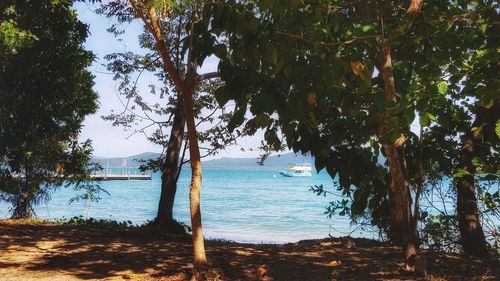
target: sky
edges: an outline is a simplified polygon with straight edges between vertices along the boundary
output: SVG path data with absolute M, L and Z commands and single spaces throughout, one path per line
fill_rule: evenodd
M 85 48 L 92 51 L 97 57 L 89 70 L 95 75 L 95 84 L 94 89 L 99 95 L 99 110 L 94 114 L 86 117 L 82 131 L 80 135 L 80 140 L 92 139 L 95 157 L 126 157 L 135 155 L 145 152 L 162 152 L 162 147 L 151 143 L 147 140 L 144 134 L 139 133 L 133 134 L 135 128 L 127 130 L 122 127 L 113 127 L 111 123 L 100 118 L 113 112 L 120 112 L 124 110 L 123 101 L 119 97 L 116 90 L 118 83 L 113 80 L 113 76 L 106 68 L 107 61 L 103 58 L 107 54 L 130 51 L 137 53 L 145 53 L 138 45 L 138 36 L 142 31 L 143 27 L 139 20 L 121 27 L 126 30 L 124 35 L 120 36 L 120 40 L 105 30 L 112 25 L 113 21 L 95 13 L 97 6 L 89 3 L 77 2 L 74 6 L 78 14 L 78 18 L 89 26 L 90 34 L 85 44 Z M 226 157 L 238 158 L 243 157 L 259 157 L 259 152 L 256 148 L 260 146 L 263 135 L 260 131 L 254 137 L 239 138 L 237 146 L 230 147 L 214 156 L 206 158 L 211 159 Z M 218 62 L 216 58 L 208 58 L 198 72 L 203 73 L 216 71 Z M 151 75 L 143 75 L 139 83 L 146 97 L 149 90 L 147 85 L 154 84 L 156 79 Z M 419 129 L 418 118 L 416 118 L 410 129 L 417 134 Z
M 94 114 L 86 117 L 82 131 L 80 135 L 80 140 L 92 139 L 95 157 L 126 157 L 145 152 L 161 152 L 163 148 L 149 142 L 143 134 L 132 134 L 134 130 L 126 130 L 122 127 L 113 127 L 110 121 L 104 121 L 101 117 L 109 114 L 113 111 L 121 112 L 124 108 L 117 93 L 117 82 L 113 80 L 113 76 L 106 68 L 107 61 L 103 57 L 111 53 L 130 51 L 140 53 L 145 53 L 138 45 L 138 36 L 142 31 L 142 25 L 138 20 L 124 26 L 125 34 L 120 37 L 121 41 L 105 30 L 112 25 L 113 21 L 95 13 L 96 5 L 78 2 L 74 6 L 80 20 L 88 25 L 90 33 L 84 46 L 87 50 L 91 50 L 96 56 L 95 61 L 89 69 L 95 76 L 95 84 L 94 89 L 99 95 L 99 110 Z M 238 140 L 238 146 L 231 147 L 210 158 L 233 157 L 256 157 L 260 154 L 255 150 L 249 152 L 249 148 L 259 147 L 261 136 L 251 137 Z M 214 58 L 209 58 L 199 70 L 199 73 L 216 71 L 218 61 Z M 142 87 L 148 92 L 147 85 L 155 82 L 154 76 L 141 76 Z M 246 151 L 241 151 L 242 147 Z

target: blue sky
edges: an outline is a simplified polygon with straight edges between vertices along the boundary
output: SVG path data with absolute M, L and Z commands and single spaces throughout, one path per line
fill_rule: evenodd
M 141 52 L 138 42 L 138 36 L 142 30 L 142 24 L 138 21 L 128 24 L 123 28 L 127 31 L 119 40 L 105 30 L 114 22 L 102 16 L 98 15 L 94 12 L 97 6 L 87 3 L 77 3 L 73 6 L 77 11 L 79 20 L 89 25 L 90 35 L 85 44 L 85 48 L 92 51 L 96 56 L 96 60 L 89 69 L 95 76 L 95 84 L 94 88 L 100 96 L 99 101 L 100 107 L 97 113 L 86 118 L 80 137 L 81 140 L 88 139 L 93 140 L 94 155 L 104 157 L 123 157 L 138 154 L 144 152 L 161 152 L 162 148 L 147 141 L 143 134 L 135 134 L 129 138 L 133 130 L 126 131 L 123 127 L 113 127 L 110 122 L 102 120 L 101 116 L 109 114 L 113 111 L 119 112 L 124 109 L 116 92 L 117 82 L 112 80 L 112 76 L 106 69 L 104 56 L 111 53 L 128 51 Z M 255 151 L 242 152 L 240 148 L 256 148 L 260 142 L 260 137 L 242 139 L 238 141 L 240 146 L 232 147 L 211 158 L 230 157 L 254 157 L 259 154 Z M 217 60 L 212 58 L 207 60 L 198 73 L 210 72 L 217 70 Z M 150 76 L 140 77 L 146 90 L 148 83 L 154 83 L 154 77 Z

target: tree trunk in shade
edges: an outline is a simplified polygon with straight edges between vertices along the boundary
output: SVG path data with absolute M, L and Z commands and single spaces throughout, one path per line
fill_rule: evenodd
M 178 104 L 175 112 L 166 154 L 162 172 L 162 176 L 161 193 L 156 221 L 158 223 L 162 225 L 168 224 L 169 222 L 173 222 L 173 208 L 177 187 L 177 177 L 179 169 L 179 162 L 180 152 L 184 138 L 185 124 L 185 118 L 182 106 L 181 99 L 179 98 Z
M 410 198 L 408 182 L 405 176 L 404 166 L 402 164 L 402 160 L 399 152 L 394 145 L 386 145 L 383 146 L 386 153 L 391 179 L 389 194 L 389 199 L 390 203 L 389 210 L 389 220 L 390 224 L 389 235 L 391 242 L 403 247 L 403 250 L 407 263 L 412 263 L 417 253 L 415 239 L 416 239 L 415 235 L 412 235 L 411 226 L 411 221 Z
M 386 137 L 386 132 L 389 128 L 382 127 L 380 131 L 380 136 L 384 143 L 383 147 L 386 154 L 391 180 L 389 192 L 389 199 L 390 203 L 389 210 L 389 237 L 392 242 L 402 247 L 408 269 L 413 267 L 417 253 L 416 245 L 415 241 L 416 237 L 412 235 L 411 226 L 411 216 L 409 186 L 406 168 L 404 160 L 404 156 L 396 144 L 387 142 Z M 397 102 L 396 90 L 393 71 L 391 50 L 388 38 L 382 38 L 380 48 L 380 57 L 381 59 L 379 69 L 381 72 L 384 83 L 384 92 L 386 100 Z
M 476 188 L 474 178 L 476 171 L 472 159 L 483 155 L 487 155 L 491 153 L 490 148 L 486 143 L 498 143 L 498 137 L 495 130 L 496 124 L 500 118 L 500 100 L 494 100 L 492 106 L 488 107 L 478 107 L 476 114 L 476 118 L 471 127 L 477 129 L 466 132 L 463 137 L 460 163 L 460 167 L 466 170 L 469 174 L 457 179 L 455 183 L 457 188 L 457 208 L 459 227 L 461 238 L 460 242 L 466 254 L 485 258 L 490 257 L 487 248 L 487 244 L 480 220 L 479 211 L 477 203 Z M 480 145 L 483 141 L 484 145 Z
M 480 221 L 475 190 L 474 176 L 472 175 L 467 175 L 457 180 L 456 184 L 457 190 L 457 207 L 459 230 L 461 235 L 460 244 L 462 245 L 463 249 L 466 254 L 481 257 L 488 257 L 489 255 L 486 246 L 486 241 Z M 472 154 L 466 147 L 461 160 L 465 162 L 471 164 Z

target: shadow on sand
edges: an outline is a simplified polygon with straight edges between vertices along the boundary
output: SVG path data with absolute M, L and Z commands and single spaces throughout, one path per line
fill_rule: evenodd
M 188 241 L 156 237 L 150 233 L 136 229 L 121 229 L 103 230 L 44 225 L 23 224 L 10 221 L 0 221 L 0 280 L 4 276 L 7 280 L 60 279 L 69 280 L 112 279 L 121 280 L 129 279 L 142 280 L 184 280 L 189 278 L 191 270 L 191 245 Z M 210 264 L 221 272 L 224 280 L 258 280 L 262 277 L 273 280 L 416 280 L 412 277 L 401 272 L 400 250 L 375 241 L 360 239 L 339 238 L 307 241 L 284 245 L 242 244 L 219 241 L 207 241 L 207 253 Z M 498 266 L 471 259 L 455 256 L 427 253 L 429 264 L 429 272 L 434 280 L 496 280 L 500 274 Z

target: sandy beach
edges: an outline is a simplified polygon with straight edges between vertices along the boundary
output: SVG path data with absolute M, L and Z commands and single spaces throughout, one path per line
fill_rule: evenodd
M 47 224 L 22 223 L 9 220 L 0 220 L 0 280 L 6 281 L 45 280 L 188 280 L 191 272 L 191 245 L 188 239 L 172 237 L 160 237 L 139 229 L 90 229 Z M 273 244 L 244 244 L 222 241 L 207 241 L 207 253 L 214 277 L 223 280 L 416 280 L 413 276 L 403 272 L 399 249 L 379 242 L 365 239 L 335 238 L 319 239 L 281 245 Z M 454 255 L 427 253 L 429 275 L 427 280 L 500 280 L 500 268 L 492 262 L 486 262 Z

